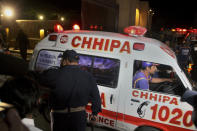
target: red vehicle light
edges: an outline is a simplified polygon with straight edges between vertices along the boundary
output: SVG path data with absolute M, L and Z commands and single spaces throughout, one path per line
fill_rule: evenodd
M 63 32 L 63 28 L 60 24 L 56 24 L 54 27 L 54 32 L 60 33 L 58 32 Z
M 91 31 L 94 27 L 93 25 L 90 25 L 90 26 Z
M 143 51 L 145 47 L 145 44 L 143 43 L 134 43 L 133 48 L 133 50 Z
M 73 30 L 80 30 L 80 26 L 76 24 L 73 25 Z
M 141 36 L 145 34 L 147 30 L 146 28 L 138 26 L 129 26 L 128 28 L 127 26 L 124 30 L 124 32 L 132 36 Z

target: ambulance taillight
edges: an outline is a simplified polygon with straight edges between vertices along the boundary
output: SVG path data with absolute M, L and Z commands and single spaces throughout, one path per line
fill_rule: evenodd
M 73 30 L 80 30 L 80 26 L 76 24 L 73 25 Z
M 130 27 L 126 27 L 124 30 L 124 32 L 130 35 L 131 36 L 143 36 L 147 31 L 147 29 L 143 27 L 137 26 L 128 26 Z
M 59 32 L 63 32 L 63 28 L 60 24 L 56 24 L 54 27 L 54 32 L 61 33 Z

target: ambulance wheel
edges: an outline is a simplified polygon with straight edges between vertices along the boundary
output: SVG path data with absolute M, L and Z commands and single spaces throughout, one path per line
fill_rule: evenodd
M 138 127 L 134 130 L 137 131 L 162 131 L 162 130 L 154 127 L 148 126 L 142 126 Z

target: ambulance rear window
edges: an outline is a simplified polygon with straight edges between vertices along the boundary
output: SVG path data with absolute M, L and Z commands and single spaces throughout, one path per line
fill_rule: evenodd
M 79 62 L 80 68 L 89 72 L 92 73 L 96 80 L 98 85 L 104 86 L 112 88 L 116 88 L 117 87 L 118 79 L 120 64 L 120 60 L 116 59 L 108 58 L 104 57 L 100 57 L 87 55 L 82 55 L 81 53 Z M 38 55 L 37 60 L 36 58 L 35 69 L 37 71 L 41 71 L 45 70 L 49 68 L 55 67 L 59 67 L 60 65 L 61 57 L 63 53 L 62 51 L 48 50 L 41 50 Z
M 116 88 L 118 81 L 118 77 L 120 65 L 120 60 L 108 58 L 92 56 L 82 55 L 80 55 L 79 66 L 80 64 L 81 69 L 85 70 L 91 73 L 92 73 L 96 80 L 98 85 L 105 86 L 112 88 Z

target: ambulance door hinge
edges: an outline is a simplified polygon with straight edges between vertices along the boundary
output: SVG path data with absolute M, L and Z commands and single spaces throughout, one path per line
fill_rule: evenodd
M 110 99 L 110 104 L 112 104 L 113 96 L 113 94 L 111 94 Z

